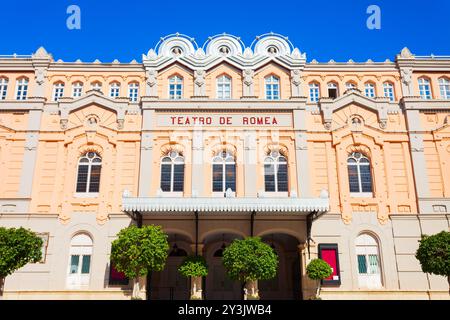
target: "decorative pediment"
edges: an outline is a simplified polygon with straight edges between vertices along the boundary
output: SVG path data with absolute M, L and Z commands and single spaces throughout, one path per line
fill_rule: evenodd
M 66 129 L 68 120 L 69 114 L 79 109 L 93 104 L 101 106 L 116 113 L 117 117 L 117 126 L 119 130 L 123 128 L 125 114 L 129 104 L 129 100 L 126 98 L 119 98 L 113 99 L 106 97 L 100 92 L 96 90 L 89 91 L 83 96 L 77 99 L 67 98 L 61 98 L 58 103 L 58 107 L 60 114 L 60 121 L 62 129 Z

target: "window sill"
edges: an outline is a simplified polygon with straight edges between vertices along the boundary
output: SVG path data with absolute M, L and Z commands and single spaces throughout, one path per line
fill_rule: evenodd
M 285 198 L 289 197 L 289 193 L 287 192 L 263 192 L 258 195 L 260 197 L 270 198 L 271 197 L 275 198 L 278 197 L 283 197 L 281 198 L 287 197 Z
M 161 197 L 183 197 L 183 192 L 162 192 L 158 195 Z
M 226 196 L 226 192 L 212 192 L 212 197 L 219 198 L 225 198 Z M 232 192 L 231 197 L 236 197 L 236 192 Z
M 99 195 L 98 191 L 97 193 L 91 193 L 85 192 L 87 193 L 75 193 L 74 196 L 76 198 L 97 198 Z
M 355 198 L 374 198 L 373 193 L 350 193 L 350 197 Z

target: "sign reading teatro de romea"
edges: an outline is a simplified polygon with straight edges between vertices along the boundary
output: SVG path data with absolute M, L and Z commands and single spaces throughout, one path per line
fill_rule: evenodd
M 224 127 L 230 126 L 233 127 L 243 127 L 247 126 L 258 127 L 290 127 L 292 124 L 292 119 L 290 114 L 212 114 L 208 113 L 206 114 L 158 114 L 157 119 L 157 125 L 160 126 L 180 127 L 193 126 L 201 126 Z

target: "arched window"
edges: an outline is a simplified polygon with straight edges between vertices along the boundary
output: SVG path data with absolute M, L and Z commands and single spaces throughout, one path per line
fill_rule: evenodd
M 358 279 L 359 287 L 364 288 L 374 289 L 382 287 L 381 274 L 381 266 L 379 252 L 379 247 L 377 242 L 375 238 L 368 234 L 364 233 L 357 237 L 355 243 L 355 247 L 358 270 Z
M 4 100 L 6 99 L 8 84 L 8 79 L 6 78 L 0 78 L 0 100 Z
M 318 102 L 320 95 L 320 93 L 319 84 L 315 82 L 309 84 L 309 93 L 310 101 L 313 102 Z
M 74 82 L 72 85 L 72 97 L 81 97 L 83 90 L 83 83 L 78 81 L 79 82 Z
M 28 79 L 26 78 L 22 78 L 17 80 L 16 89 L 16 100 L 24 100 L 27 98 L 28 88 Z
M 177 75 L 173 76 L 169 79 L 169 99 L 175 100 L 180 99 L 182 99 L 183 85 L 183 78 Z
M 344 85 L 346 85 L 346 90 L 350 90 L 358 88 L 356 87 L 358 86 L 354 83 L 352 82 L 348 82 Z
M 264 159 L 264 168 L 265 192 L 288 192 L 288 180 L 287 159 L 278 151 L 273 151 Z
M 161 159 L 161 174 L 160 187 L 163 192 L 184 192 L 184 157 L 176 151 L 171 151 Z
M 273 75 L 272 75 L 265 77 L 265 89 L 266 99 L 269 100 L 279 100 L 280 98 L 280 93 L 279 78 Z
M 84 233 L 81 233 L 74 236 L 71 240 L 70 245 L 69 264 L 67 282 L 68 287 L 88 286 L 89 284 L 91 260 L 93 249 L 93 243 L 91 237 Z
M 394 101 L 395 100 L 395 96 L 393 84 L 389 82 L 384 82 L 383 85 L 384 96 L 389 98 L 390 101 Z
M 131 102 L 136 102 L 138 101 L 138 97 L 139 93 L 138 92 L 139 88 L 139 84 L 135 82 L 131 83 L 130 83 L 128 87 L 128 96 Z
M 419 87 L 419 91 L 420 95 L 423 99 L 427 99 L 427 100 L 432 98 L 431 95 L 431 91 L 430 82 L 428 79 L 424 78 L 420 78 L 418 79 Z
M 225 193 L 229 187 L 234 193 L 236 190 L 236 165 L 234 156 L 229 152 L 224 150 L 219 152 L 212 160 L 213 192 L 220 192 Z
M 101 170 L 102 160 L 100 156 L 96 152 L 89 151 L 80 158 L 78 164 L 78 173 L 76 191 L 78 193 L 99 193 L 99 187 Z
M 231 99 L 231 78 L 225 75 L 224 75 L 217 77 L 217 98 L 220 99 Z
M 64 83 L 60 82 L 56 83 L 55 83 L 53 87 L 53 93 L 52 98 L 53 96 L 53 101 L 58 101 L 60 97 L 62 97 L 64 94 Z
M 335 99 L 337 98 L 339 94 L 338 90 L 338 86 L 335 82 L 331 82 L 329 83 L 328 84 L 328 97 Z
M 96 90 L 102 92 L 102 83 L 97 81 L 95 83 L 94 81 L 91 85 L 91 89 L 93 90 Z
M 119 97 L 120 93 L 120 83 L 116 82 L 112 82 L 110 85 L 110 92 L 109 96 L 113 98 L 118 97 Z
M 439 85 L 441 97 L 443 99 L 450 99 L 450 80 L 446 78 L 440 78 L 439 81 Z
M 362 196 L 372 196 L 372 180 L 370 160 L 360 152 L 354 152 L 349 155 L 347 162 L 348 168 L 349 183 L 350 189 L 350 193 L 355 194 Z
M 375 96 L 375 85 L 373 83 L 369 82 L 367 83 L 365 83 L 365 96 L 370 98 L 374 98 Z

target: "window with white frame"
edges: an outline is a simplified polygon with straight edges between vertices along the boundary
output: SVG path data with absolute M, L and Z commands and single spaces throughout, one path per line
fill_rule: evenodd
M 98 82 L 93 82 L 91 85 L 91 89 L 94 90 L 96 90 L 102 92 L 102 83 Z
M 347 161 L 349 182 L 350 194 L 358 196 L 363 196 L 372 197 L 372 180 L 371 167 L 370 160 L 364 155 L 360 152 L 354 152 L 349 155 Z
M 379 248 L 377 240 L 372 236 L 366 233 L 363 233 L 357 237 L 355 243 L 356 259 L 358 271 L 358 282 L 360 288 L 371 289 L 377 289 L 382 287 L 381 272 L 381 265 L 380 261 Z
M 450 99 L 450 80 L 447 78 L 440 78 L 439 81 L 439 85 L 441 97 L 443 99 Z
M 336 83 L 335 82 L 331 82 L 327 84 L 328 88 L 328 97 L 335 99 L 337 98 L 339 93 L 338 91 L 338 87 Z
M 7 95 L 8 83 L 8 79 L 6 78 L 0 78 L 0 100 L 5 100 Z
M 352 90 L 357 88 L 356 84 L 352 82 L 348 82 L 344 85 L 346 85 L 346 90 Z
M 130 83 L 128 87 L 128 96 L 131 102 L 136 102 L 138 101 L 138 97 L 139 93 L 138 94 L 139 88 L 139 84 L 134 82 L 135 83 Z
M 53 93 L 52 98 L 53 96 L 53 101 L 58 101 L 64 94 L 64 83 L 60 82 L 59 82 L 55 84 L 54 83 L 53 89 Z
M 169 79 L 169 99 L 175 100 L 182 99 L 183 85 L 183 80 L 180 76 L 177 75 L 173 76 Z
M 83 83 L 81 82 L 76 82 L 72 84 L 72 97 L 77 98 L 75 97 L 80 97 L 82 96 L 83 88 Z
M 287 161 L 286 157 L 282 155 L 279 151 L 271 151 L 270 154 L 265 157 L 264 162 L 264 172 L 265 192 L 288 192 L 288 168 Z
M 394 89 L 393 84 L 389 82 L 384 82 L 383 85 L 384 96 L 389 98 L 390 101 L 394 101 L 395 100 Z
M 120 84 L 118 82 L 114 82 L 110 84 L 110 92 L 109 96 L 113 98 L 119 97 L 120 93 Z
M 265 89 L 266 99 L 269 100 L 279 100 L 280 98 L 280 83 L 279 78 L 273 75 L 271 75 L 265 78 Z
M 16 100 L 24 100 L 27 98 L 28 90 L 28 79 L 24 78 L 20 78 L 22 79 L 17 80 L 16 91 Z
M 419 93 L 422 98 L 427 100 L 432 98 L 431 95 L 431 89 L 430 82 L 428 79 L 424 78 L 420 78 L 418 79 L 419 87 Z
M 175 151 L 171 151 L 161 159 L 161 174 L 160 187 L 163 192 L 184 192 L 184 158 L 179 152 Z
M 220 99 L 231 99 L 231 78 L 225 75 L 224 75 L 217 77 L 217 98 Z
M 101 172 L 102 160 L 100 156 L 95 152 L 89 151 L 82 156 L 79 160 L 78 165 L 78 170 L 76 192 L 79 193 L 98 193 L 99 191 L 100 178 Z
M 310 101 L 313 102 L 318 102 L 320 96 L 320 92 L 319 85 L 318 83 L 313 83 L 309 84 L 309 93 Z
M 220 192 L 225 193 L 230 188 L 232 192 L 236 192 L 236 164 L 234 156 L 229 152 L 224 150 L 219 152 L 212 160 L 212 175 L 213 179 L 212 184 L 213 192 Z
M 90 279 L 91 264 L 93 249 L 93 242 L 90 236 L 84 233 L 79 233 L 72 238 L 70 244 L 70 248 L 68 265 L 67 286 L 69 288 L 88 287 Z
M 365 96 L 370 98 L 374 98 L 375 96 L 375 85 L 372 83 L 369 82 L 365 84 Z

